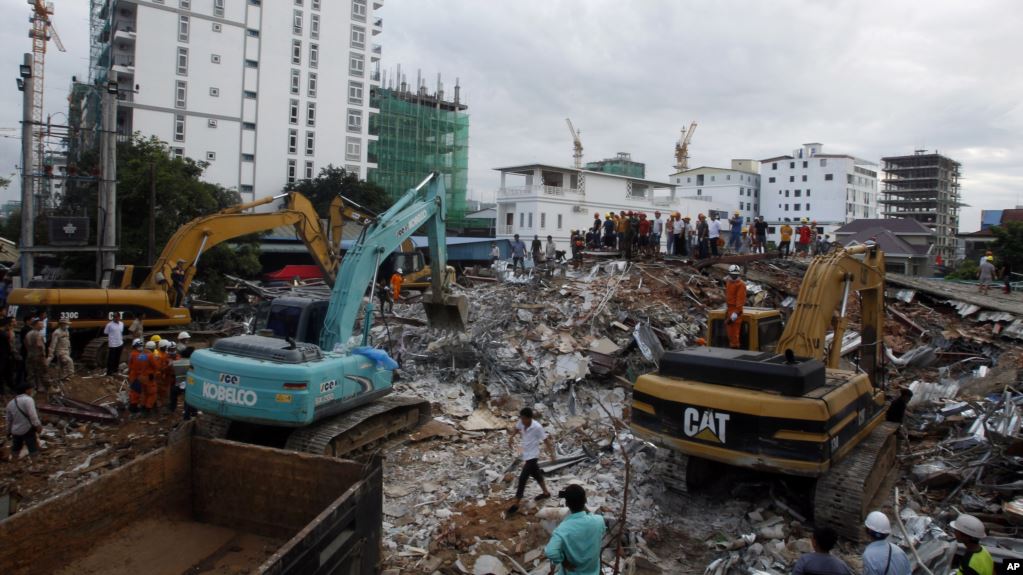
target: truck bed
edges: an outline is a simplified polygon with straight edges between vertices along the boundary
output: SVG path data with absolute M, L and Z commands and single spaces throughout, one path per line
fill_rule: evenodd
M 248 573 L 285 574 L 368 573 L 377 571 L 382 521 L 382 476 L 379 461 L 368 464 L 193 436 L 192 424 L 174 431 L 167 445 L 65 493 L 0 521 L 0 563 L 4 575 L 47 573 L 141 573 L 174 575 L 188 573 Z

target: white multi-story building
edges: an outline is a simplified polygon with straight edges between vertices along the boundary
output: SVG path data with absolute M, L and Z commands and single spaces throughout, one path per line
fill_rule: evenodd
M 760 213 L 771 226 L 785 222 L 799 222 L 804 218 L 817 222 L 819 231 L 830 233 L 838 227 L 856 219 L 878 219 L 877 164 L 845 154 L 825 154 L 821 143 L 807 143 L 791 154 L 762 160 L 760 165 L 761 187 Z M 777 239 L 772 230 L 770 239 Z
M 539 164 L 531 164 L 496 169 L 502 174 L 497 196 L 497 238 L 510 239 L 517 233 L 524 241 L 538 234 L 543 240 L 549 234 L 562 246 L 567 245 L 572 230 L 584 230 L 591 227 L 595 212 L 602 216 L 608 212 L 639 211 L 652 218 L 657 210 L 666 218 L 672 211 L 691 216 L 695 220 L 699 213 L 709 214 L 716 213 L 723 218 L 727 217 L 728 206 L 711 198 L 679 198 L 673 184 L 596 171 Z
M 739 211 L 745 222 L 749 222 L 759 214 L 760 188 L 759 162 L 753 160 L 737 159 L 732 161 L 730 169 L 704 166 L 673 174 L 668 178 L 676 187 L 678 191 L 677 195 L 683 198 L 710 198 L 714 201 L 727 205 L 730 215 L 735 211 Z
M 380 46 L 370 40 L 382 31 L 382 19 L 375 14 L 384 0 L 92 0 L 94 78 L 102 85 L 115 78 L 119 86 L 118 132 L 153 135 L 168 143 L 173 153 L 209 163 L 203 179 L 240 191 L 245 201 L 277 192 L 290 181 L 313 177 L 326 165 L 343 166 L 364 178 L 371 165 L 367 158 L 371 87 L 379 85 Z

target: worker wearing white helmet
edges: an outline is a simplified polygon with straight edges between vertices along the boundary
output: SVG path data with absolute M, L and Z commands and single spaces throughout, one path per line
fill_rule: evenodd
M 740 277 L 741 269 L 738 265 L 732 264 L 729 268 L 726 283 L 726 316 L 725 321 L 729 342 L 729 348 L 740 349 L 740 338 L 741 318 L 743 314 L 747 291 L 746 284 Z
M 397 268 L 390 279 L 391 296 L 392 310 L 393 308 L 393 303 L 398 302 L 400 298 L 402 285 L 404 280 L 403 276 L 403 272 L 401 268 Z
M 984 524 L 975 516 L 961 513 L 950 525 L 957 541 L 965 546 L 965 553 L 959 563 L 958 575 L 994 575 L 994 563 L 990 552 L 980 544 L 980 540 L 987 536 Z
M 873 511 L 868 514 L 864 523 L 867 535 L 871 542 L 866 547 L 863 554 L 863 575 L 911 575 L 910 563 L 904 551 L 899 547 L 888 540 L 891 530 L 891 524 L 887 516 L 879 511 Z
M 148 350 L 153 351 L 151 350 L 156 350 L 157 346 L 157 342 L 153 341 L 149 341 L 145 343 L 145 349 Z
M 182 331 L 177 335 L 178 350 L 179 356 L 184 359 L 189 359 L 194 349 L 190 344 L 191 336 L 187 331 Z

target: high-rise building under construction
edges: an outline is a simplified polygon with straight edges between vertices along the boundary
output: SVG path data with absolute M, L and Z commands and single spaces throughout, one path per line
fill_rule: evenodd
M 461 102 L 460 87 L 456 82 L 451 100 L 446 99 L 442 84 L 439 79 L 436 91 L 431 94 L 420 80 L 417 88 L 411 88 L 399 73 L 394 86 L 374 88 L 369 106 L 380 111 L 370 118 L 369 162 L 376 165 L 368 171 L 368 179 L 384 188 L 393 200 L 421 181 L 430 171 L 436 171 L 442 176 L 446 191 L 448 226 L 458 225 L 464 217 L 467 193 L 469 116 L 466 105 Z
M 935 232 L 934 256 L 939 256 L 946 262 L 950 262 L 955 258 L 959 215 L 959 208 L 963 205 L 960 200 L 960 163 L 938 153 L 928 153 L 924 150 L 919 150 L 911 155 L 882 158 L 884 172 L 882 196 L 880 200 L 884 217 L 914 219 Z

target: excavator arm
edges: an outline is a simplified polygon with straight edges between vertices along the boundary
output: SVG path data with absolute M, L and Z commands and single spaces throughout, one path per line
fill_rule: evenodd
M 841 344 L 848 322 L 847 309 L 849 294 L 854 291 L 860 293 L 862 350 L 860 366 L 875 386 L 879 385 L 877 370 L 882 352 L 881 329 L 883 318 L 885 281 L 883 252 L 873 243 L 841 249 L 814 259 L 803 278 L 795 308 L 778 343 L 777 350 L 784 352 L 790 350 L 797 356 L 824 360 L 828 368 L 837 368 L 840 356 Z M 834 330 L 833 342 L 825 357 L 824 341 L 829 328 Z
M 411 189 L 391 207 L 364 228 L 359 239 L 345 255 L 333 288 L 319 346 L 328 352 L 337 345 L 346 343 L 352 334 L 367 288 L 376 289 L 375 277 L 381 261 L 395 249 L 407 241 L 420 226 L 426 224 L 432 259 L 431 272 L 432 293 L 424 297 L 428 317 L 433 325 L 440 327 L 459 328 L 465 323 L 465 301 L 445 293 L 443 277 L 447 263 L 444 221 L 445 217 L 444 192 L 442 180 L 432 173 L 415 188 Z M 373 291 L 366 305 L 364 343 L 372 315 Z

